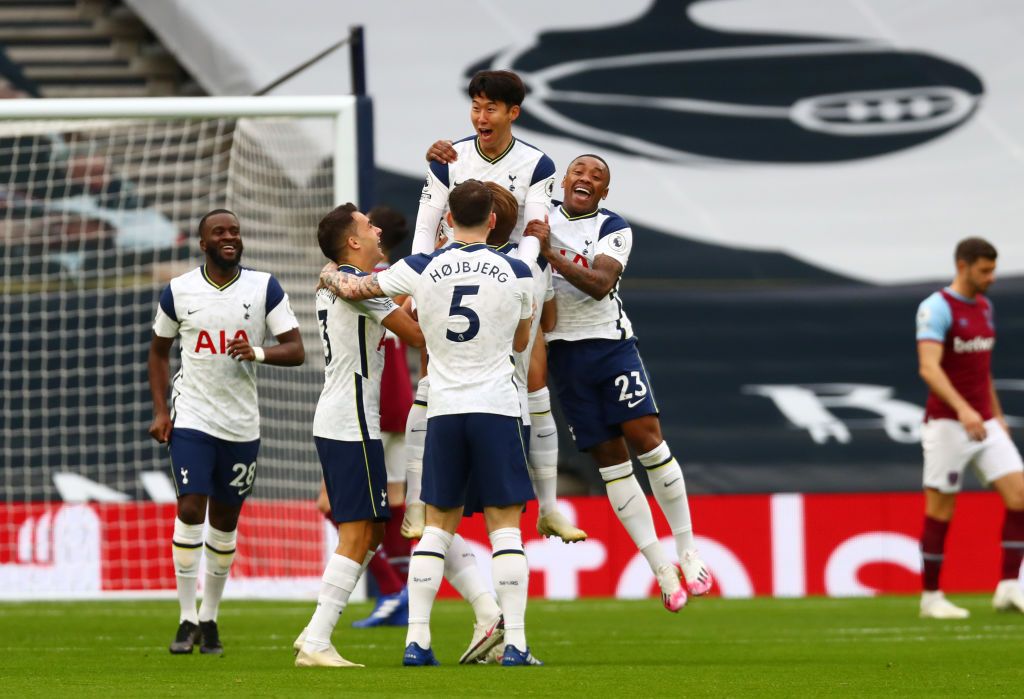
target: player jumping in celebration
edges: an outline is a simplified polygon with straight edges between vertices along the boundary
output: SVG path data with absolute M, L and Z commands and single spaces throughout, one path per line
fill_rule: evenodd
M 564 198 L 544 220 L 530 220 L 525 233 L 539 238 L 542 253 L 552 266 L 557 310 L 556 327 L 547 335 L 549 367 L 578 449 L 590 452 L 599 469 L 614 511 L 653 571 L 662 592 L 663 603 L 668 610 L 676 613 L 687 602 L 687 590 L 694 595 L 706 594 L 712 586 L 712 575 L 696 551 L 683 474 L 662 435 L 654 393 L 617 288 L 632 247 L 632 231 L 622 217 L 599 206 L 608 193 L 610 170 L 604 159 L 594 155 L 581 155 L 571 163 L 562 182 Z M 663 552 L 657 537 L 649 504 L 633 472 L 630 448 L 644 467 L 657 502 L 670 525 L 686 587 L 681 584 L 680 571 Z
M 527 469 L 520 420 L 520 406 L 511 353 L 524 350 L 528 342 L 533 309 L 531 272 L 525 264 L 496 252 L 485 243 L 494 222 L 491 191 L 479 181 L 467 180 L 450 192 L 448 221 L 454 227 L 454 243 L 429 255 L 410 255 L 383 272 L 362 278 L 325 270 L 320 279 L 339 296 L 352 299 L 409 294 L 415 300 L 431 360 L 432 380 L 424 454 L 423 499 L 426 504 L 426 527 L 411 560 L 409 575 L 410 611 L 404 665 L 437 665 L 431 644 L 430 613 L 443 576 L 446 555 L 463 512 L 468 482 L 474 482 L 482 505 L 493 552 L 492 575 L 505 621 L 504 665 L 537 665 L 526 644 L 525 625 L 528 572 L 519 524 L 522 505 L 533 497 Z
M 996 338 L 991 303 L 984 294 L 995 279 L 997 250 L 982 238 L 967 238 L 959 243 L 955 252 L 956 276 L 952 283 L 920 304 L 917 315 L 917 343 L 920 375 L 929 389 L 922 435 L 924 466 L 925 518 L 921 544 L 923 564 L 923 589 L 920 605 L 921 618 L 958 619 L 969 617 L 969 611 L 951 604 L 938 587 L 946 535 L 967 465 L 972 465 L 984 484 L 991 485 L 1002 497 L 1006 509 L 1002 535 L 1003 550 L 1001 576 L 992 603 L 997 610 L 1024 612 L 1024 594 L 1018 581 L 1024 547 L 1024 464 L 1012 440 L 991 376 L 991 358 Z
M 381 378 L 384 367 L 383 328 L 388 328 L 410 345 L 423 346 L 423 336 L 413 318 L 388 299 L 340 300 L 328 288 L 319 288 L 315 298 L 325 356 L 325 382 L 314 417 L 313 433 L 330 503 L 331 517 L 338 527 L 339 543 L 325 570 L 315 612 L 295 645 L 299 646 L 295 662 L 297 666 L 359 667 L 340 656 L 330 641 L 332 632 L 357 582 L 383 538 L 385 522 L 389 517 L 387 479 L 380 423 Z M 328 213 L 320 222 L 317 235 L 321 251 L 340 270 L 358 277 L 367 276 L 382 258 L 378 228 L 352 204 L 345 204 Z
M 180 606 L 179 628 L 169 651 L 175 654 L 192 653 L 195 642 L 201 638 L 201 653 L 223 653 L 217 623 L 219 605 L 236 550 L 238 517 L 243 503 L 254 487 L 260 438 L 255 363 L 299 367 L 305 358 L 297 321 L 279 282 L 270 274 L 240 267 L 243 247 L 238 218 L 229 210 L 215 209 L 199 220 L 199 247 L 205 254 L 205 265 L 173 279 L 160 295 L 147 367 L 155 413 L 149 432 L 159 443 L 168 443 L 177 495 L 177 514 L 171 546 Z M 169 409 L 168 402 L 170 350 L 176 337 L 180 337 L 181 368 L 174 379 Z M 201 607 L 196 611 L 197 580 L 201 551 L 205 548 L 206 570 Z M 277 346 L 261 347 L 268 333 L 277 339 Z M 209 521 L 204 544 L 203 529 L 208 513 Z
M 520 246 L 516 254 L 521 261 L 535 260 L 540 250 L 533 239 L 521 240 L 526 221 L 543 218 L 547 213 L 555 181 L 555 168 L 550 158 L 531 146 L 513 137 L 511 124 L 518 118 L 525 93 L 522 80 L 510 71 L 482 71 L 475 74 L 467 89 L 471 101 L 471 120 L 477 135 L 455 142 L 437 141 L 428 151 L 429 170 L 421 198 L 413 252 L 430 252 L 451 186 L 469 177 L 498 184 L 514 196 L 518 206 L 516 223 L 510 235 L 510 242 Z M 585 541 L 586 533 L 572 524 L 557 508 L 556 497 L 558 446 L 557 428 L 552 414 L 546 380 L 546 359 L 543 342 L 533 344 L 532 357 L 523 358 L 523 369 L 529 363 L 530 385 L 522 387 L 528 391 L 528 413 L 534 428 L 529 451 L 529 468 L 539 505 L 538 532 L 545 536 L 558 536 L 567 542 Z M 424 379 L 417 397 L 419 403 L 425 403 L 428 380 Z M 414 407 L 411 416 L 422 423 L 424 406 Z

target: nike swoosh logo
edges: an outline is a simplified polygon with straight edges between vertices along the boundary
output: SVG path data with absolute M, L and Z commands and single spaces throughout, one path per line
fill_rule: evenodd
M 669 487 L 670 486 L 681 479 L 681 477 L 677 477 L 677 478 L 667 483 L 665 483 L 665 487 Z
M 542 434 L 538 432 L 537 437 L 539 438 L 543 438 L 551 436 L 557 433 L 555 432 L 557 431 L 550 431 L 552 432 Z
M 617 508 L 617 511 L 621 512 L 622 511 L 628 506 L 633 499 L 635 499 L 636 495 L 634 494 L 635 495 L 631 496 L 623 506 Z
M 626 404 L 630 408 L 634 407 L 639 404 L 645 399 L 641 398 L 634 401 L 630 401 Z
M 201 309 L 189 309 L 187 312 L 188 315 L 191 315 Z

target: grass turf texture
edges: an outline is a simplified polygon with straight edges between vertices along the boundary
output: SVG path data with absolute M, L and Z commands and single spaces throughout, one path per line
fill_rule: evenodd
M 470 637 L 471 615 L 465 603 L 445 601 L 434 606 L 434 649 L 443 665 L 434 669 L 401 667 L 405 628 L 351 629 L 348 623 L 369 613 L 370 604 L 353 605 L 345 612 L 333 639 L 345 658 L 368 665 L 365 669 L 296 669 L 290 644 L 312 613 L 313 603 L 224 602 L 219 620 L 225 656 L 171 656 L 166 649 L 176 629 L 177 602 L 0 603 L 0 626 L 3 630 L 0 681 L 4 696 L 188 696 L 220 698 L 234 696 L 507 696 L 512 695 L 616 697 L 776 695 L 1020 696 L 1020 651 L 1024 635 L 1024 616 L 992 612 L 989 596 L 954 596 L 954 601 L 970 609 L 973 617 L 961 622 L 918 619 L 917 598 L 754 600 L 696 599 L 678 615 L 666 613 L 657 601 L 584 600 L 569 602 L 530 602 L 527 633 L 533 650 L 548 666 L 535 669 L 456 665 Z

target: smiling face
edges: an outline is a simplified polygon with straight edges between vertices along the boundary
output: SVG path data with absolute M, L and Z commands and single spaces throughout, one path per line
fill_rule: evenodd
M 225 270 L 235 267 L 239 264 L 242 256 L 243 250 L 239 221 L 232 213 L 217 213 L 207 217 L 200 232 L 200 248 L 206 255 L 208 261 Z
M 604 162 L 592 156 L 580 156 L 571 163 L 562 181 L 563 193 L 563 208 L 572 216 L 587 214 L 597 209 L 600 203 L 607 195 L 610 182 L 610 174 Z
M 383 253 L 380 243 L 380 237 L 381 229 L 373 224 L 371 220 L 363 213 L 357 211 L 352 213 L 354 231 L 347 242 L 350 249 L 361 251 L 365 258 L 365 262 L 373 266 L 383 258 Z
M 482 93 L 472 97 L 471 110 L 471 121 L 477 134 L 480 148 L 486 153 L 495 155 L 506 147 L 511 139 L 512 122 L 520 115 L 520 107 L 515 105 L 510 107 L 504 102 L 492 100 Z

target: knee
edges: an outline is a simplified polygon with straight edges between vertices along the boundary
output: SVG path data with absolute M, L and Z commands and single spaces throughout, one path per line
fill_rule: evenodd
M 178 519 L 187 524 L 194 525 L 200 525 L 205 522 L 206 514 L 206 499 L 192 496 L 184 496 L 178 500 L 177 511 L 177 515 Z

